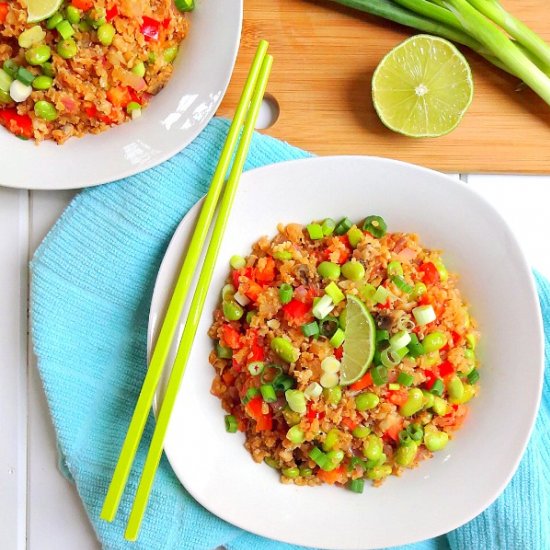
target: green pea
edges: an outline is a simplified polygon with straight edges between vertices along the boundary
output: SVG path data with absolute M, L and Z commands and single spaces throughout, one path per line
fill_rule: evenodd
M 58 12 L 56 12 L 48 19 L 46 23 L 46 29 L 51 30 L 55 29 L 58 24 L 62 21 L 63 21 L 63 16 Z
M 336 386 L 331 388 L 326 388 L 323 390 L 323 394 L 327 403 L 337 405 L 341 401 L 342 395 L 342 390 L 340 386 Z
M 12 102 L 13 101 L 9 93 L 5 91 L 0 89 L 0 104 L 8 104 Z
M 441 450 L 446 446 L 449 440 L 449 437 L 447 433 L 442 431 L 430 431 L 425 433 L 424 438 L 424 443 L 427 449 L 433 452 Z
M 410 295 L 410 299 L 414 301 L 418 300 L 427 290 L 427 288 L 425 284 L 421 282 L 416 282 L 414 286 L 413 291 Z
M 379 459 L 383 453 L 383 441 L 377 436 L 371 433 L 366 439 L 363 444 L 363 455 L 370 460 L 379 460 Z
M 406 402 L 400 407 L 399 411 L 402 416 L 408 417 L 413 415 L 422 409 L 424 402 L 424 397 L 422 391 L 418 388 L 413 388 L 408 391 L 408 398 Z
M 332 262 L 324 261 L 317 267 L 317 271 L 319 275 L 323 278 L 334 280 L 339 279 L 341 272 L 340 266 Z
M 292 363 L 296 362 L 299 356 L 299 351 L 292 345 L 290 341 L 281 337 L 277 337 L 272 340 L 270 345 L 272 350 L 283 360 L 288 363 Z
M 399 465 L 404 466 L 408 466 L 412 464 L 416 456 L 418 448 L 415 442 L 407 445 L 401 445 L 397 450 L 395 456 L 395 460 Z
M 49 46 L 43 44 L 41 45 L 33 46 L 25 52 L 25 58 L 30 65 L 41 65 L 49 60 L 51 56 L 51 50 Z
M 446 338 L 444 334 L 440 332 L 432 332 L 425 336 L 422 342 L 422 344 L 426 353 L 431 353 L 439 350 L 445 346 L 446 342 Z
M 40 100 L 35 103 L 34 107 L 34 111 L 36 116 L 47 121 L 53 121 L 57 119 L 58 114 L 53 104 L 49 102 L 44 100 Z
M 243 316 L 244 312 L 241 306 L 235 302 L 229 301 L 224 301 L 222 306 L 224 317 L 229 321 L 237 321 Z
M 311 468 L 307 467 L 303 467 L 299 470 L 301 478 L 302 477 L 303 477 L 307 478 L 312 476 L 313 474 L 313 472 Z
M 374 467 L 367 472 L 367 477 L 372 480 L 378 481 L 384 479 L 392 473 L 392 469 L 390 465 L 383 465 Z
M 376 394 L 369 392 L 365 392 L 360 394 L 355 397 L 355 401 L 356 409 L 361 412 L 375 408 L 379 403 L 380 399 Z
M 73 38 L 69 38 L 59 42 L 57 46 L 57 52 L 61 57 L 65 59 L 69 59 L 73 57 L 77 54 L 78 50 L 77 45 Z
M 35 78 L 32 83 L 32 87 L 37 90 L 45 90 L 49 89 L 52 85 L 53 84 L 53 80 L 51 77 L 42 75 Z
M 365 270 L 363 266 L 360 262 L 355 261 L 351 261 L 344 264 L 341 269 L 342 274 L 345 278 L 354 281 L 359 281 L 364 278 L 365 274 Z
M 41 68 L 43 75 L 48 77 L 53 78 L 55 77 L 55 73 L 52 62 L 47 62 L 42 64 Z
M 455 375 L 448 381 L 447 386 L 447 391 L 449 396 L 451 400 L 462 400 L 464 393 L 464 386 L 462 382 L 459 377 Z
M 348 232 L 347 234 L 350 245 L 354 248 L 356 248 L 363 238 L 363 233 L 360 229 L 356 227 L 352 227 Z
M 335 445 L 340 441 L 341 432 L 337 429 L 333 427 L 327 434 L 322 446 L 324 451 L 329 451 L 333 449 Z
M 282 470 L 282 474 L 286 477 L 290 478 L 291 479 L 297 478 L 300 474 L 299 468 L 295 467 L 291 467 L 293 468 L 287 468 Z
M 67 19 L 70 23 L 74 25 L 79 23 L 81 19 L 81 14 L 80 10 L 75 7 L 71 5 L 69 5 L 66 9 L 66 15 Z
M 432 408 L 435 413 L 440 416 L 444 416 L 447 412 L 448 408 L 448 404 L 446 400 L 440 397 L 436 396 L 435 395 L 432 407 Z
M 362 439 L 366 438 L 371 432 L 370 428 L 366 426 L 358 426 L 352 430 L 352 435 L 357 438 Z
M 422 390 L 423 395 L 424 399 L 424 408 L 428 409 L 429 408 L 433 407 L 435 397 L 434 394 L 424 390 Z
M 173 46 L 166 49 L 163 56 L 166 63 L 172 63 L 175 59 L 177 55 L 178 51 L 178 47 L 177 46 Z
M 136 63 L 132 69 L 131 72 L 136 75 L 142 77 L 144 76 L 146 71 L 144 62 L 139 61 L 141 62 Z
M 97 36 L 100 43 L 105 46 L 108 46 L 112 44 L 116 31 L 115 27 L 109 23 L 104 23 L 98 28 L 97 32 Z

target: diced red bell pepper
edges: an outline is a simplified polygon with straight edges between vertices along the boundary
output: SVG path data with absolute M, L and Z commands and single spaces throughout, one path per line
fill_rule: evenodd
M 325 415 L 325 413 L 321 411 L 321 412 L 317 411 L 313 408 L 313 404 L 312 402 L 308 402 L 307 407 L 306 417 L 310 422 L 314 420 L 315 419 L 323 419 Z
M 418 271 L 422 273 L 422 281 L 427 285 L 432 285 L 438 283 L 440 279 L 439 273 L 435 265 L 431 262 L 427 262 L 420 265 Z
M 338 360 L 342 359 L 344 353 L 343 346 L 339 346 L 341 347 L 335 349 L 334 351 L 334 355 Z
M 324 482 L 332 485 L 341 480 L 344 473 L 345 473 L 344 466 L 342 465 L 330 471 L 326 471 L 321 469 L 318 470 L 316 476 Z
M 92 8 L 94 4 L 93 0 L 71 0 L 71 5 L 83 11 L 87 11 L 91 9 L 93 9 Z
M 265 351 L 263 347 L 261 346 L 256 342 L 253 342 L 251 350 L 248 356 L 248 360 L 251 362 L 258 361 L 263 361 L 265 358 Z
M 106 19 L 109 23 L 110 22 L 118 15 L 118 7 L 115 5 L 106 10 Z
M 439 374 L 441 377 L 445 377 L 450 375 L 454 375 L 454 374 L 456 370 L 455 366 L 449 361 L 445 361 L 439 365 L 438 368 Z
M 347 417 L 343 417 L 341 421 L 341 424 L 348 428 L 348 430 L 353 431 L 358 425 L 356 422 L 351 419 Z
M 462 337 L 459 333 L 455 331 L 451 331 L 451 334 L 453 346 L 456 346 L 460 341 Z
M 426 375 L 426 380 L 424 383 L 425 388 L 429 390 L 430 389 L 432 388 L 437 378 L 437 376 L 433 371 L 429 370 L 423 370 L 425 377 Z
M 267 414 L 263 414 L 262 410 L 263 404 L 263 400 L 261 396 L 256 396 L 248 402 L 245 408 L 248 415 L 256 421 L 256 431 L 268 431 L 272 430 L 272 425 L 273 421 L 271 411 Z
M 241 337 L 239 333 L 235 328 L 228 324 L 224 324 L 221 329 L 222 333 L 222 344 L 234 350 L 241 348 Z
M 0 124 L 6 127 L 5 128 L 15 135 L 24 139 L 30 139 L 33 135 L 33 130 L 32 121 L 29 115 L 21 115 L 17 113 L 16 108 L 5 108 L 0 110 Z
M 377 304 L 377 307 L 380 309 L 390 309 L 391 307 L 391 301 L 389 297 L 385 303 Z
M 397 390 L 393 391 L 389 391 L 387 396 L 389 401 L 395 405 L 400 406 L 406 403 L 408 399 L 408 392 L 405 390 Z
M 169 18 L 165 18 L 162 22 L 162 25 L 164 29 L 167 29 L 169 27 L 171 20 L 171 18 L 167 17 Z
M 373 382 L 372 377 L 370 372 L 367 372 L 364 376 L 350 386 L 350 390 L 353 391 L 360 391 L 369 387 L 373 385 Z
M 268 283 L 272 282 L 275 278 L 275 260 L 269 256 L 260 261 L 263 266 L 261 269 L 258 266 L 255 271 L 255 278 L 257 282 L 262 283 Z
M 4 23 L 7 17 L 7 14 L 9 10 L 9 8 L 8 4 L 4 2 L 0 2 L 0 24 Z
M 298 320 L 306 316 L 311 310 L 310 305 L 304 303 L 296 299 L 292 299 L 289 303 L 284 305 L 282 309 L 285 315 L 289 318 L 294 320 Z
M 128 87 L 122 86 L 111 87 L 107 92 L 107 98 L 114 106 L 119 107 L 125 108 L 132 100 Z
M 159 39 L 161 24 L 161 22 L 147 16 L 142 16 L 142 24 L 140 28 L 141 33 L 142 33 L 147 41 L 153 40 L 156 41 Z

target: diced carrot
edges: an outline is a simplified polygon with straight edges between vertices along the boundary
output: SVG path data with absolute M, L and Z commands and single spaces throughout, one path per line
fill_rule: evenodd
M 397 390 L 395 391 L 390 391 L 388 394 L 388 400 L 392 403 L 398 406 L 400 406 L 406 403 L 408 399 L 408 392 L 405 390 Z
M 231 370 L 227 369 L 228 370 L 225 370 L 222 376 L 223 383 L 224 382 L 227 386 L 232 385 L 235 380 L 235 376 Z
M 326 471 L 319 469 L 316 475 L 320 479 L 324 482 L 332 485 L 333 484 L 341 480 L 344 473 L 345 473 L 344 466 L 341 466 L 331 471 Z
M 115 106 L 120 107 L 126 107 L 130 103 L 132 99 L 127 87 L 120 86 L 110 88 L 107 92 L 107 97 L 110 102 Z
M 9 8 L 8 4 L 4 2 L 0 2 L 0 24 L 4 23 L 7 17 L 7 15 Z
M 93 0 L 71 0 L 71 5 L 83 11 L 87 11 L 91 9 L 92 8 L 94 4 Z
M 224 324 L 221 329 L 222 333 L 222 344 L 234 350 L 239 349 L 241 345 L 240 340 L 240 334 L 235 328 L 228 324 Z
M 246 297 L 250 299 L 251 301 L 256 302 L 259 296 L 263 289 L 259 284 L 252 280 L 247 279 L 245 282 L 241 283 L 239 288 L 241 288 Z
M 353 391 L 360 391 L 364 389 L 373 385 L 373 382 L 372 377 L 370 372 L 367 372 L 365 375 L 356 382 L 350 386 L 350 390 Z
M 256 280 L 260 283 L 269 283 L 273 281 L 275 277 L 275 260 L 269 256 L 259 260 L 258 264 L 262 265 L 262 268 L 256 268 L 255 272 L 256 276 Z
M 345 417 L 341 420 L 341 424 L 348 428 L 348 430 L 352 431 L 356 428 L 358 424 L 354 421 L 351 419 L 347 417 Z

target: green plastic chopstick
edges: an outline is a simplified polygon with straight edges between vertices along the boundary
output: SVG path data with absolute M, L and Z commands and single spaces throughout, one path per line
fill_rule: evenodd
M 263 61 L 256 89 L 253 96 L 243 132 L 237 151 L 232 169 L 225 189 L 204 262 L 195 291 L 188 316 L 158 417 L 150 446 L 125 533 L 125 539 L 132 541 L 136 540 L 147 504 L 157 468 L 162 454 L 164 440 L 170 418 L 199 323 L 228 219 L 244 166 L 271 69 L 273 59 L 269 54 Z
M 107 521 L 114 521 L 135 457 L 152 404 L 157 387 L 178 325 L 179 317 L 184 306 L 191 283 L 205 243 L 218 201 L 245 118 L 249 111 L 249 107 L 268 48 L 268 42 L 262 40 L 259 45 L 231 125 L 208 193 L 203 204 L 195 230 L 163 321 L 147 372 L 117 463 L 102 509 L 100 517 Z

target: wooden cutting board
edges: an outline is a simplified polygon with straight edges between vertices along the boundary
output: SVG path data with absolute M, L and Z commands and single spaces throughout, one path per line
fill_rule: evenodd
M 550 108 L 531 91 L 520 86 L 518 80 L 503 73 L 469 50 L 463 49 L 473 68 L 476 97 L 459 127 L 449 135 L 433 139 L 414 139 L 401 136 L 386 129 L 377 117 L 371 102 L 370 83 L 374 69 L 385 54 L 414 31 L 340 6 L 327 0 L 246 0 L 242 42 L 235 72 L 219 114 L 231 117 L 259 38 L 270 41 L 274 64 L 268 91 L 280 105 L 280 115 L 275 125 L 264 132 L 320 155 L 361 154 L 390 157 L 423 165 L 447 172 L 469 172 L 550 173 Z M 550 37 L 547 0 L 502 0 L 505 5 L 549 41 Z

